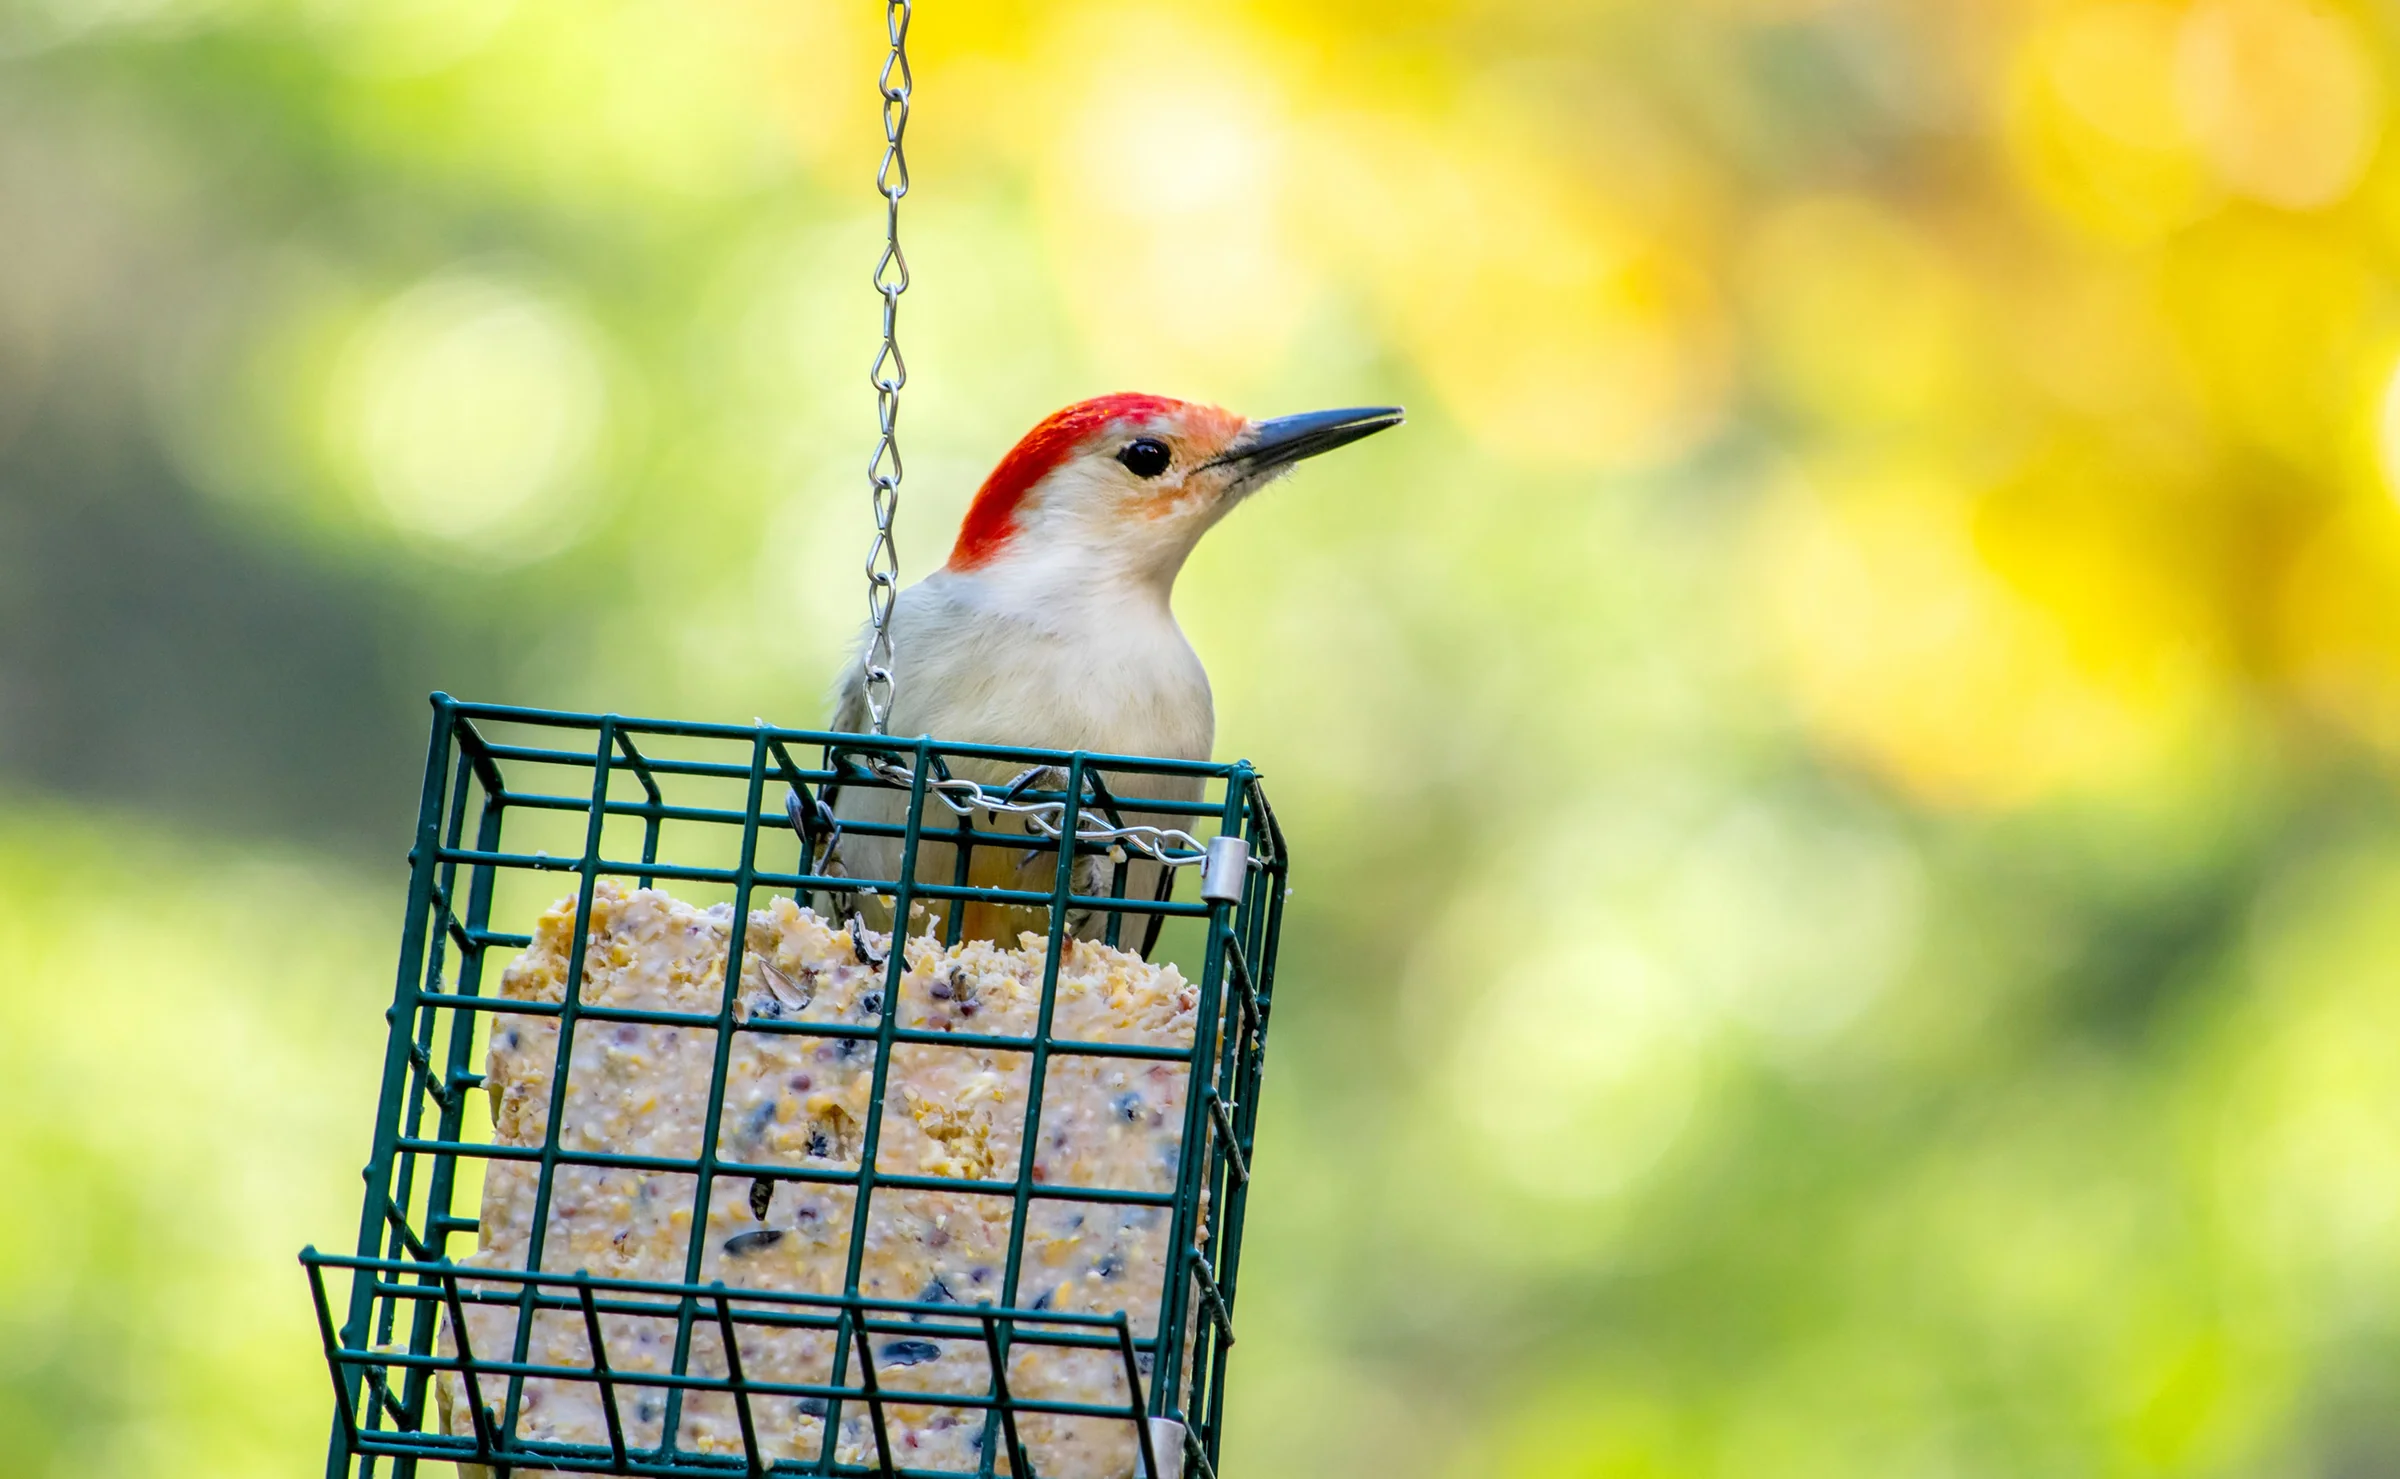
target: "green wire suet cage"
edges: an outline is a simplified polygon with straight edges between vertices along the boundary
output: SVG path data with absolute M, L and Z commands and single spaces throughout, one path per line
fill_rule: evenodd
M 429 1464 L 663 1476 L 747 1474 L 877 1475 L 1033 1473 L 1018 1429 L 1037 1415 L 1130 1424 L 1142 1479 L 1214 1475 L 1287 854 L 1256 774 L 1244 763 L 1197 763 L 787 729 L 654 721 L 475 704 L 437 695 L 356 1254 L 303 1253 L 336 1399 L 327 1476 L 415 1475 Z M 968 903 L 1045 908 L 1049 932 L 1038 1027 L 1029 1034 L 983 1037 L 907 1027 L 898 1006 L 906 951 L 887 949 L 880 1013 L 861 1022 L 746 1018 L 736 1012 L 745 931 L 733 928 L 715 1013 L 651 1013 L 581 1001 L 583 958 L 597 888 L 609 879 L 727 904 L 738 921 L 778 895 L 806 903 L 874 895 L 905 921 L 921 906 L 955 945 Z M 854 1242 L 876 1197 L 927 1188 L 1006 1201 L 1014 1213 L 1008 1263 L 985 1299 L 862 1297 L 857 1246 L 838 1294 L 779 1293 L 701 1277 L 712 1183 L 730 1178 L 759 1186 L 831 1186 L 855 1200 Z M 473 1267 L 485 1167 L 509 1158 L 531 1167 L 544 1203 L 563 1169 L 612 1164 L 688 1176 L 695 1187 L 686 1277 L 671 1281 L 595 1277 L 556 1249 L 517 1270 Z M 794 1034 L 873 1054 L 873 1108 L 854 1168 L 742 1163 L 716 1134 L 731 1048 L 742 1033 Z M 979 1179 L 931 1178 L 879 1161 L 876 1129 L 896 1047 L 961 1042 L 1020 1055 L 1030 1067 L 1026 1130 L 1013 1168 Z M 630 1021 L 698 1033 L 715 1048 L 708 1112 L 692 1157 L 623 1156 L 561 1142 L 572 1039 Z M 1060 1185 L 1038 1179 L 1034 1153 L 1048 1068 L 1070 1057 L 1119 1059 L 1180 1078 L 1182 1123 L 1166 1190 Z M 1159 917 L 1199 999 L 1188 1049 L 1068 1039 L 1053 1028 L 1063 936 L 1072 918 L 1116 944 L 1128 921 Z M 1064 1202 L 1134 1209 L 1169 1226 L 1163 1282 L 1106 1315 L 1045 1309 L 1020 1283 L 1027 1208 Z M 532 1019 L 557 1034 L 552 1109 L 539 1145 L 501 1145 L 479 1103 L 493 1032 Z M 897 822 L 841 824 L 898 843 L 894 878 L 824 873 L 827 789 L 905 789 Z M 1055 806 L 1056 838 L 986 828 L 991 814 L 926 808 L 927 793 L 969 761 L 1025 768 L 1013 799 Z M 561 1002 L 510 999 L 494 989 L 504 965 L 530 945 L 526 922 L 563 896 L 574 898 L 574 959 Z M 1011 1391 L 1012 1350 L 1084 1350 L 1121 1364 L 1120 1402 L 1066 1403 Z M 1117 844 L 1085 837 L 1093 814 L 1165 817 L 1187 840 L 1152 892 L 1128 899 L 1129 869 L 1087 866 Z M 978 1431 L 975 1467 L 924 1469 L 893 1452 L 889 1411 L 899 1402 L 958 1411 Z M 584 1387 L 608 1414 L 605 1442 L 543 1442 L 521 1422 L 532 1385 Z M 743 1357 L 779 1330 L 814 1330 L 833 1350 L 824 1380 L 791 1383 L 745 1374 Z M 937 1339 L 980 1360 L 982 1375 L 950 1392 L 895 1391 L 890 1353 Z M 979 846 L 1053 855 L 1047 892 L 970 884 L 969 860 Z M 797 1403 L 823 1418 L 813 1457 L 763 1452 L 752 1418 L 770 1403 Z M 676 1409 L 706 1397 L 740 1413 L 740 1451 L 699 1452 L 680 1442 Z M 610 1322 L 638 1316 L 675 1335 L 663 1370 L 611 1357 Z M 585 1360 L 551 1365 L 533 1358 L 527 1334 L 544 1318 L 583 1331 Z M 478 1348 L 468 1310 L 513 1310 L 514 1347 Z M 938 838 L 959 860 L 949 882 L 919 878 L 920 842 Z M 440 1420 L 435 1394 L 446 1381 L 472 1409 L 466 1433 Z M 656 1444 L 637 1441 L 632 1412 L 664 1408 Z M 865 1434 L 865 1456 L 845 1460 L 835 1434 Z M 1190 801 L 1140 794 L 1149 783 L 1200 796 Z M 693 1357 L 702 1346 L 725 1355 L 715 1371 Z

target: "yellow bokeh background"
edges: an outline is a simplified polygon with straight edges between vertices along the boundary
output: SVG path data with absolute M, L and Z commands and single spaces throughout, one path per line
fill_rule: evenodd
M 1262 766 L 1297 855 L 1224 1456 L 1231 1476 L 2360 1475 L 2400 1455 L 2400 149 L 2400 13 L 2366 0 L 1408 0 L 1310 5 L 921 1 L 913 20 L 902 566 L 930 568 L 981 475 L 1035 418 L 1081 395 L 1137 388 L 1272 412 L 1401 402 L 1409 426 L 1314 465 L 1210 536 L 1177 603 L 1216 684 L 1221 752 Z M 321 1466 L 329 1397 L 295 1251 L 354 1227 L 428 688 L 526 704 L 813 724 L 863 609 L 882 7 L 857 0 L 9 0 L 0 10 L 0 1008 L 0 1472 L 55 1476 L 297 1474 Z

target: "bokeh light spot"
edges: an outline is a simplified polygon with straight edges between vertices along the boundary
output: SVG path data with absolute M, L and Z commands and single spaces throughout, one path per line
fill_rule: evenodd
M 1623 213 L 1582 182 L 1539 163 L 1540 142 L 1496 135 L 1461 140 L 1394 126 L 1352 138 L 1327 186 L 1338 194 L 1327 206 L 1349 219 L 1399 337 L 1449 409 L 1495 455 L 1526 464 L 1625 470 L 1665 465 L 1692 451 L 1721 423 L 1731 382 L 1729 337 L 1715 283 L 1681 243 Z
M 1816 825 L 1760 806 L 1741 807 L 1697 836 L 1664 872 L 1660 919 L 1681 979 L 1705 1001 L 1772 1038 L 1809 1045 L 1831 1036 L 1869 1006 L 1903 967 L 1915 945 L 1922 892 L 1921 870 L 1913 854 L 1898 840 L 1850 826 Z
M 1111 13 L 1104 23 L 1124 54 L 1175 60 L 1172 66 L 1091 69 L 1083 98 L 1060 117 L 1064 127 L 1043 161 L 1045 214 L 1067 285 L 1065 299 L 1098 358 L 1121 374 L 1172 384 L 1259 373 L 1277 362 L 1300 322 L 1314 279 L 1291 249 L 1284 199 L 1283 111 L 1267 70 L 1214 27 L 1203 33 L 1147 13 Z M 1078 27 L 1074 44 L 1084 45 L 1090 29 Z
M 2112 647 L 2080 648 L 2081 627 L 2004 580 L 1979 542 L 1975 502 L 1946 479 L 1895 468 L 1820 469 L 1820 486 L 1796 478 L 1773 502 L 1760 528 L 1769 604 L 1803 709 L 1826 738 L 1936 805 L 1999 806 L 2026 803 L 2062 789 L 2119 781 L 2161 753 L 2190 700 L 2170 655 L 2146 646 L 2129 662 Z M 2071 583 L 2130 573 L 2097 531 L 2054 531 L 2044 559 L 2069 561 Z M 2110 610 L 2133 609 L 2105 584 L 2093 593 Z
M 474 564 L 512 565 L 553 552 L 570 541 L 582 526 L 573 503 L 593 462 L 606 398 L 602 368 L 590 334 L 578 317 L 531 291 L 487 276 L 447 275 L 419 285 L 383 307 L 355 337 L 334 402 L 337 438 L 354 457 L 374 507 L 400 532 Z
M 1699 1093 L 1701 1069 L 1690 1001 L 1656 961 L 1624 940 L 1586 937 L 1555 940 L 1506 969 L 1457 1039 L 1449 1074 L 1451 1103 L 1475 1136 L 1474 1155 L 1488 1160 L 1516 1190 L 1532 1198 L 1575 1202 L 1624 1190 L 1657 1163 L 1681 1132 Z
M 2137 149 L 2169 154 L 2187 142 L 2176 105 L 2168 59 L 2177 33 L 2178 15 L 2174 6 L 2141 1 L 2085 8 L 2059 31 L 2049 66 L 2060 100 L 2079 118 L 2104 135 Z
M 2373 66 L 2354 27 L 2341 16 L 2304 0 L 2209 0 L 2193 9 L 2183 26 L 2178 55 L 2179 96 L 2191 128 L 2223 182 L 2243 195 L 2289 210 L 2324 207 L 2348 194 L 2364 170 L 2380 129 L 2380 90 Z
M 2400 362 L 2396 362 L 2387 378 L 2379 401 L 2376 425 L 2376 444 L 2379 464 L 2388 492 L 2396 499 L 2400 499 Z
M 2035 194 L 2065 221 L 2106 241 L 2149 242 L 2202 217 L 2216 205 L 2220 193 L 2181 124 L 2175 101 L 2178 16 L 2171 6 L 2135 1 L 2070 8 L 2028 36 L 2016 61 L 2007 98 L 2007 144 Z
M 1767 371 L 1782 398 L 1829 421 L 1869 423 L 1915 419 L 1937 412 L 1955 399 L 1963 369 L 1968 296 L 1937 248 L 1905 221 L 1866 199 L 1831 197 L 1803 201 L 1770 216 L 1760 227 L 1751 252 L 1750 283 Z

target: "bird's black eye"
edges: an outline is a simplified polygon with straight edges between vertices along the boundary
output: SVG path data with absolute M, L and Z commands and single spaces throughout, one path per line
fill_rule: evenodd
M 1169 467 L 1173 455 L 1167 445 L 1160 440 L 1144 437 L 1130 442 L 1117 454 L 1117 458 L 1126 468 L 1137 476 L 1145 479 L 1157 477 Z

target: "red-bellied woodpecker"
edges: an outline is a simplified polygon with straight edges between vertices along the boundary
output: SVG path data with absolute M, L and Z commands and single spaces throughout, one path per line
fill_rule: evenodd
M 1170 610 L 1174 580 L 1199 539 L 1241 501 L 1304 459 L 1400 423 L 1399 408 L 1346 409 L 1254 421 L 1218 408 L 1147 395 L 1118 394 L 1081 402 L 1044 419 L 1003 458 L 972 500 L 947 564 L 899 594 L 892 618 L 894 691 L 887 731 L 945 741 L 1205 760 L 1214 745 L 1214 716 L 1209 679 Z M 1056 853 L 987 844 L 970 856 L 972 883 L 1050 892 Z M 843 872 L 856 879 L 896 880 L 901 861 L 896 841 L 846 831 L 838 849 Z M 1005 940 L 1044 924 L 1043 910 L 972 905 L 963 921 L 966 937 Z M 928 803 L 916 874 L 919 882 L 950 882 L 957 854 L 936 839 L 950 814 Z M 844 820 L 899 822 L 906 798 L 856 786 L 841 789 L 835 809 Z M 871 722 L 861 674 L 854 666 L 837 689 L 834 728 L 861 733 Z M 1114 793 L 1185 801 L 1199 796 L 1199 782 L 1105 774 Z M 1021 764 L 951 761 L 952 773 L 998 788 L 1020 776 Z M 1134 862 L 1125 896 L 1146 899 L 1158 882 L 1156 865 Z M 1157 917 L 1134 916 L 1120 934 L 1124 945 L 1147 949 Z M 1124 814 L 1126 823 L 1193 827 L 1192 817 Z M 1099 865 L 1076 891 L 1104 892 L 1111 875 Z M 1098 934 L 1100 922 L 1070 919 L 1070 925 Z

